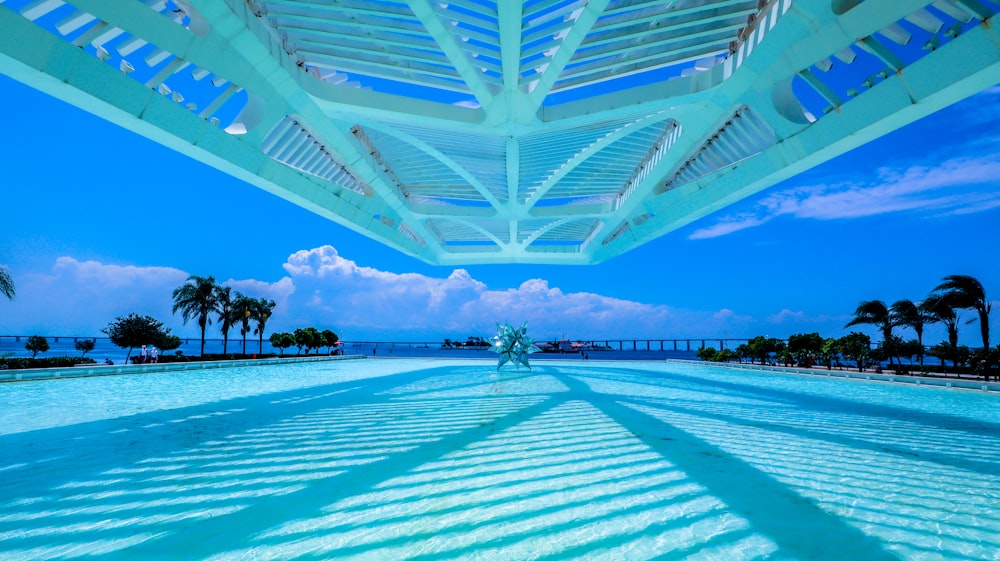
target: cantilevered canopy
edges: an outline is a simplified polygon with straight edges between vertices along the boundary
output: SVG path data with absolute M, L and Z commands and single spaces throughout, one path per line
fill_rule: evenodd
M 444 264 L 517 262 L 589 264 L 613 257 L 1000 81 L 1000 45 L 995 16 L 1000 7 L 988 0 L 542 0 L 489 2 L 481 0 L 0 0 L 0 71 L 426 261 Z

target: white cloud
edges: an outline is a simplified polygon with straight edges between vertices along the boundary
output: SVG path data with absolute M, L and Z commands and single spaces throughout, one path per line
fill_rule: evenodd
M 252 279 L 246 280 L 240 280 L 230 279 L 221 283 L 247 295 L 257 298 L 265 298 L 274 300 L 279 308 L 284 305 L 287 305 L 288 300 L 295 290 L 295 286 L 290 277 L 285 276 L 277 282 L 271 283 Z
M 770 216 L 758 216 L 746 213 L 730 216 L 719 219 L 717 223 L 711 226 L 697 230 L 690 235 L 688 239 L 706 239 L 724 236 L 734 232 L 758 226 L 770 220 Z
M 727 322 L 735 324 L 751 322 L 753 320 L 752 316 L 741 315 L 730 309 L 725 308 L 713 314 L 712 313 L 712 318 L 722 322 Z
M 761 199 L 751 212 L 723 216 L 713 225 L 697 230 L 690 235 L 690 239 L 703 239 L 717 237 L 760 225 L 780 216 L 821 220 L 845 219 L 906 212 L 927 216 L 968 214 L 1000 207 L 1000 191 L 994 187 L 1000 174 L 1000 153 L 976 158 L 954 158 L 935 166 L 913 166 L 903 169 L 882 168 L 873 180 L 862 180 L 831 185 L 804 186 L 780 191 Z
M 0 323 L 0 332 L 7 334 L 31 334 L 95 336 L 116 317 L 136 313 L 153 316 L 172 329 L 173 333 L 183 336 L 198 335 L 198 327 L 193 322 L 184 327 L 180 318 L 172 313 L 172 291 L 185 282 L 190 273 L 170 267 L 105 264 L 97 261 L 80 261 L 64 255 L 56 260 L 49 272 L 24 274 L 18 279 L 16 300 L 5 304 Z M 254 297 L 268 297 L 277 300 L 280 308 L 294 288 L 290 278 L 286 277 L 275 283 L 230 280 L 224 283 Z
M 164 282 L 172 282 L 183 281 L 187 274 L 177 269 L 168 267 L 140 267 L 128 265 L 124 266 L 104 264 L 96 261 L 87 261 L 81 262 L 69 257 L 58 257 L 53 268 L 53 277 L 66 277 L 70 278 L 80 285 L 98 285 L 109 288 L 133 285 L 154 285 Z
M 533 332 L 554 336 L 575 331 L 586 331 L 587 336 L 621 336 L 623 328 L 630 333 L 662 333 L 673 313 L 666 307 L 650 305 L 588 293 L 565 293 L 542 279 L 531 279 L 512 289 L 492 290 L 462 269 L 456 269 L 443 278 L 410 273 L 396 273 L 358 266 L 355 262 L 341 257 L 333 247 L 325 246 L 292 254 L 284 267 L 303 296 L 296 297 L 301 321 L 325 319 L 337 325 L 364 332 L 406 331 L 416 333 L 457 331 L 461 334 L 486 333 L 494 329 L 494 321 L 529 322 Z
M 720 335 L 726 327 L 746 320 L 729 310 L 717 311 L 682 310 L 586 292 L 566 292 L 541 278 L 528 279 L 515 288 L 491 288 L 460 268 L 440 277 L 411 273 L 399 273 L 361 266 L 343 257 L 331 245 L 293 253 L 282 266 L 287 275 L 274 282 L 251 279 L 229 279 L 222 283 L 251 296 L 272 298 L 278 303 L 268 328 L 284 331 L 307 325 L 334 329 L 357 341 L 364 338 L 437 340 L 441 338 L 491 334 L 495 321 L 528 322 L 534 337 L 646 338 Z M 171 294 L 190 274 L 171 267 L 143 267 L 78 261 L 70 257 L 60 257 L 49 272 L 20 277 L 17 300 L 6 306 L 0 321 L 0 332 L 17 333 L 37 332 L 57 335 L 95 335 L 114 317 L 134 312 L 157 317 L 181 336 L 194 337 L 199 333 L 193 322 L 185 326 L 172 312 Z
M 133 312 L 155 316 L 163 320 L 170 314 L 170 291 L 183 282 L 188 275 L 180 270 L 168 267 L 145 267 L 105 264 L 95 261 L 79 261 L 71 257 L 58 257 L 50 271 L 40 274 L 25 274 L 18 282 L 17 299 L 4 309 L 4 323 L 18 327 L 11 332 L 33 332 L 66 335 L 95 335 L 115 317 Z
M 276 331 L 311 325 L 335 330 L 352 340 L 436 340 L 494 333 L 494 322 L 528 322 L 532 336 L 542 339 L 557 337 L 604 339 L 677 337 L 745 337 L 766 330 L 796 332 L 799 325 L 808 324 L 810 331 L 825 322 L 837 328 L 847 320 L 822 316 L 810 319 L 804 313 L 783 310 L 761 322 L 731 309 L 711 310 L 686 310 L 660 304 L 651 304 L 588 292 L 567 292 L 540 278 L 529 279 L 512 288 L 491 288 L 460 268 L 441 276 L 394 272 L 365 267 L 343 257 L 331 245 L 293 253 L 282 266 L 287 275 L 274 282 L 251 279 L 229 279 L 222 283 L 251 296 L 271 298 L 278 303 L 268 329 Z M 60 257 L 48 272 L 20 277 L 17 300 L 6 304 L 0 321 L 0 332 L 10 334 L 95 335 L 115 317 L 133 312 L 157 317 L 181 337 L 198 337 L 198 327 L 192 322 L 185 326 L 172 312 L 171 294 L 190 274 L 177 268 L 118 265 Z M 208 336 L 219 337 L 213 324 Z
M 803 311 L 795 311 L 788 309 L 782 309 L 780 312 L 766 316 L 766 322 L 770 324 L 781 325 L 824 325 L 834 323 L 843 324 L 849 321 L 852 316 L 848 315 L 831 315 L 823 314 L 814 316 L 810 315 Z

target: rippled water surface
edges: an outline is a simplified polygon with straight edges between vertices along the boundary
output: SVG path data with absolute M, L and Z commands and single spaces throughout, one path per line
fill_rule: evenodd
M 473 360 L 366 360 L 0 384 L 0 559 L 513 559 L 798 559 L 803 560 L 1000 559 L 1000 396 L 984 393 L 658 363 L 540 362 L 531 370 L 496 370 L 493 362 Z

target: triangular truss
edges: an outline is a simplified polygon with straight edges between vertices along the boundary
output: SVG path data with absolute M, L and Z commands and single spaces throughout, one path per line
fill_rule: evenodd
M 1000 81 L 1000 41 L 993 0 L 655 0 L 543 0 L 494 2 L 467 0 L 0 0 L 0 71 L 431 263 L 449 264 L 510 262 L 589 263 L 608 259 Z

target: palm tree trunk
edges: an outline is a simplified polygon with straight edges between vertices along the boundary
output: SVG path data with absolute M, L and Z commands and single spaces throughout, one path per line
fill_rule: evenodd
M 223 355 L 227 354 L 228 338 L 228 333 L 224 331 L 224 344 Z
M 988 312 L 985 310 L 978 310 L 980 327 L 984 350 L 989 350 L 989 321 Z
M 893 359 L 891 351 L 890 339 L 892 338 L 891 327 L 888 329 L 883 329 L 883 347 L 886 352 L 886 355 L 888 358 L 890 370 L 893 368 Z
M 918 355 L 920 367 L 924 365 L 924 347 L 922 341 L 922 329 L 916 332 L 918 337 L 919 355 Z
M 201 322 L 201 339 L 200 356 L 203 357 L 204 355 L 205 338 L 206 328 L 206 324 Z
M 263 330 L 264 329 L 261 329 L 259 337 L 259 350 L 258 354 L 261 355 L 263 354 L 262 350 Z

